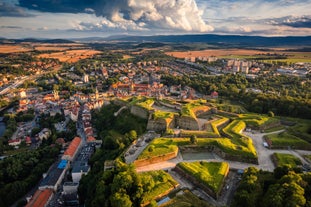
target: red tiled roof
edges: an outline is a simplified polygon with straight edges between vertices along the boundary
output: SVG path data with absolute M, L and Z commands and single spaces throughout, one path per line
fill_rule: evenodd
M 81 138 L 79 137 L 75 137 L 72 141 L 67 149 L 64 153 L 64 155 L 68 155 L 72 157 L 73 157 L 73 156 L 78 148 L 80 144 L 81 140 Z
M 53 190 L 51 189 L 46 189 L 42 190 L 37 190 L 31 199 L 25 207 L 43 207 L 45 206 L 52 195 L 53 194 Z
M 90 136 L 87 138 L 87 142 L 92 142 L 97 140 L 93 137 L 93 136 Z

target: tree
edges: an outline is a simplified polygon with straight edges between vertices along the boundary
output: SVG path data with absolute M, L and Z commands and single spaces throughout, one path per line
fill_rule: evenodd
M 197 139 L 196 135 L 191 135 L 190 140 L 191 144 L 197 144 Z
M 128 195 L 124 193 L 116 192 L 118 193 L 116 193 L 112 195 L 110 200 L 111 202 L 111 206 L 114 207 L 132 207 L 132 203 L 130 199 L 129 195 Z
M 132 142 L 134 140 L 137 139 L 137 132 L 135 130 L 131 130 L 129 133 L 129 137 Z

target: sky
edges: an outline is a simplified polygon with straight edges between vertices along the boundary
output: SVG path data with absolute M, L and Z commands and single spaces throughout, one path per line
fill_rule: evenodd
M 281 36 L 304 36 L 311 35 L 311 0 L 0 0 L 0 37 L 11 38 L 59 38 L 104 37 L 119 35 L 148 35 L 191 34 L 213 34 L 236 35 Z

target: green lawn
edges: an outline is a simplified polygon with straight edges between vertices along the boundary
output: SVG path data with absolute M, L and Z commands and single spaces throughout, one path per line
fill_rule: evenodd
M 178 184 L 169 174 L 162 170 L 158 171 L 153 171 L 141 173 L 141 177 L 144 181 L 148 182 L 148 188 L 150 188 L 150 191 L 149 191 L 143 195 L 143 203 L 149 202 L 153 200 L 158 196 L 166 192 L 170 189 L 174 188 Z
M 288 129 L 288 133 L 294 135 L 311 143 L 311 120 L 302 119 L 294 118 L 289 118 L 289 120 L 296 123 L 296 124 Z
M 160 207 L 213 207 L 205 201 L 201 199 L 200 199 L 188 190 L 184 190 L 182 194 L 179 194 L 177 195 L 169 201 L 159 206 Z
M 286 128 L 282 125 L 280 125 L 278 126 L 269 128 L 263 131 L 266 133 L 269 133 L 282 130 Z
M 245 122 L 238 120 L 234 120 L 223 129 L 223 132 L 229 136 L 231 138 L 236 139 L 240 139 L 242 135 L 240 134 L 242 130 L 244 130 L 246 126 Z
M 246 124 L 247 126 L 254 127 L 259 127 L 263 125 L 267 125 L 267 126 L 276 122 L 279 122 L 279 119 L 274 117 L 270 117 L 265 115 L 251 114 L 240 114 L 238 119 L 243 120 Z
M 199 182 L 204 184 L 209 187 L 212 191 L 216 193 L 216 194 L 220 192 L 223 183 L 226 175 L 229 169 L 229 164 L 225 162 L 205 162 L 202 161 L 198 162 L 191 162 L 193 163 L 184 162 L 178 163 L 177 166 L 179 167 L 187 173 L 196 178 Z
M 137 159 L 139 160 L 141 159 L 145 159 L 159 156 L 178 151 L 178 146 L 184 144 L 182 143 L 187 144 L 189 143 L 189 139 L 182 139 L 178 140 L 166 138 L 156 138 L 158 139 L 154 139 L 145 150 L 141 153 Z M 154 150 L 149 150 L 152 149 Z
M 211 122 L 211 125 L 213 132 L 219 136 L 220 136 L 220 134 L 218 128 L 219 126 L 227 122 L 228 122 L 229 119 L 225 117 L 223 117 L 221 118 Z
M 205 110 L 209 107 L 205 105 L 203 105 L 207 102 L 204 100 L 196 100 L 198 101 L 193 101 L 189 103 L 183 105 L 181 111 L 181 116 L 188 116 L 194 118 L 196 118 L 195 112 L 201 110 Z
M 311 150 L 311 144 L 307 142 L 306 141 L 286 132 L 281 132 L 283 133 L 276 133 L 274 134 L 266 135 L 266 139 L 271 141 L 272 143 L 272 147 L 275 148 L 282 148 L 291 147 L 297 149 Z
M 167 112 L 158 110 L 154 112 L 153 115 L 153 119 L 173 119 L 175 114 L 177 115 L 177 113 L 169 112 Z
M 273 155 L 276 159 L 278 167 L 280 166 L 289 165 L 292 167 L 296 167 L 298 165 L 302 165 L 302 163 L 300 159 L 291 154 L 279 153 L 274 153 Z
M 244 137 L 239 140 L 243 145 L 237 142 L 232 139 L 226 138 L 197 138 L 197 146 L 201 147 L 208 146 L 214 146 L 218 148 L 224 152 L 233 155 L 238 155 L 250 158 L 257 158 L 257 154 L 251 139 L 247 137 Z M 149 145 L 139 156 L 137 160 L 150 158 L 153 157 L 165 155 L 165 154 L 175 152 L 178 150 L 178 146 L 191 145 L 190 138 L 155 138 Z M 154 150 L 149 150 L 150 146 Z

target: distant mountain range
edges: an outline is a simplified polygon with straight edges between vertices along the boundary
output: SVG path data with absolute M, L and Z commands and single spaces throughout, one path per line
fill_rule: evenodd
M 277 37 L 248 36 L 230 35 L 222 35 L 200 34 L 195 34 L 191 35 L 171 35 L 149 36 L 112 36 L 103 38 L 103 37 L 74 38 L 72 38 L 67 40 L 63 39 L 45 39 L 47 40 L 30 38 L 26 39 L 10 39 L 0 38 L 0 42 L 17 42 L 15 43 L 24 42 L 61 43 L 86 42 L 127 42 L 146 43 L 150 42 L 159 43 L 203 43 L 215 45 L 226 46 L 226 45 L 246 47 L 271 47 L 284 46 L 282 47 L 290 46 L 311 47 L 311 36 L 299 36 Z
M 300 36 L 278 37 L 273 37 L 251 36 L 227 35 L 166 35 L 164 36 L 132 36 L 120 37 L 112 38 L 114 37 L 109 37 L 110 40 L 121 41 L 149 42 L 177 43 L 203 43 L 224 45 L 228 44 L 229 45 L 252 46 L 264 46 L 262 47 L 269 46 L 304 46 L 306 47 L 311 46 L 311 36 Z

